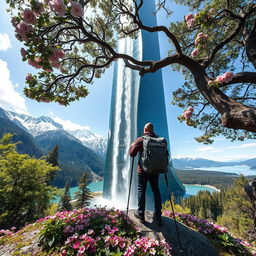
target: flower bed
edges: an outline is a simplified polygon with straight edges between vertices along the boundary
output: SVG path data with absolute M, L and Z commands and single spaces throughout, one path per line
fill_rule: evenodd
M 236 255 L 251 255 L 256 256 L 256 250 L 247 242 L 241 239 L 233 237 L 228 231 L 227 228 L 223 227 L 212 222 L 207 220 L 201 219 L 195 216 L 188 214 L 184 214 L 176 213 L 175 218 L 180 222 L 191 228 L 195 229 L 210 239 L 216 244 L 223 248 L 225 250 Z M 163 215 L 169 217 L 173 218 L 173 214 L 169 211 L 163 211 Z
M 99 255 L 132 256 L 138 255 L 142 256 L 153 255 L 165 256 L 170 255 L 170 246 L 164 241 L 159 241 L 140 236 L 139 230 L 136 227 L 128 218 L 127 220 L 124 212 L 119 210 L 102 208 L 94 208 L 92 209 L 87 208 L 73 211 L 59 212 L 52 216 L 48 216 L 43 219 L 38 220 L 37 223 L 43 224 L 43 228 L 40 232 L 40 245 L 44 251 L 50 253 L 54 251 L 59 251 L 62 256 L 77 255 L 77 256 L 88 255 Z

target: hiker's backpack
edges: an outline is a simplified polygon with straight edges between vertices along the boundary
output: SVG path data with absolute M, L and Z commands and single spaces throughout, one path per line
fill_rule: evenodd
M 143 140 L 143 151 L 140 158 L 140 163 L 144 172 L 154 174 L 162 173 L 166 173 L 168 169 L 169 156 L 166 139 L 162 137 L 158 137 L 142 136 Z

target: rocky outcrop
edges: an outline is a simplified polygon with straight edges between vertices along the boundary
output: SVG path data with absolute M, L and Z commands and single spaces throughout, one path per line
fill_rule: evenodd
M 209 240 L 205 236 L 194 230 L 178 222 L 177 221 L 177 226 L 180 237 L 182 249 L 182 253 L 180 248 L 174 220 L 170 218 L 162 216 L 163 226 L 158 226 L 156 222 L 152 222 L 153 216 L 152 212 L 146 211 L 145 216 L 146 222 L 143 224 L 138 221 L 134 216 L 134 210 L 130 210 L 128 215 L 135 223 L 140 229 L 142 234 L 144 236 L 160 240 L 164 239 L 173 247 L 172 255 L 175 256 L 218 256 L 219 254 L 215 248 Z

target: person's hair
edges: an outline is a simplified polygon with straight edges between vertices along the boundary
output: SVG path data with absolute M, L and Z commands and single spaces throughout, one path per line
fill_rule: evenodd
M 144 130 L 146 132 L 153 132 L 154 130 L 153 124 L 151 123 L 147 123 L 146 125 L 145 123 Z

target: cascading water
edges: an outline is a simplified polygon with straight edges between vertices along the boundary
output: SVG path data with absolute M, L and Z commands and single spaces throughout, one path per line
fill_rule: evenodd
M 137 117 L 137 103 L 140 80 L 140 76 L 137 72 L 125 67 L 123 60 L 119 60 L 116 64 L 116 75 L 114 83 L 115 88 L 114 101 L 113 109 L 115 110 L 112 116 L 112 123 L 113 125 L 111 134 L 113 143 L 112 146 L 112 156 L 110 166 L 112 166 L 112 171 L 111 169 L 112 177 L 111 192 L 110 199 L 123 208 L 126 205 L 130 174 L 131 163 L 129 153 L 130 146 L 137 134 L 137 127 L 136 123 Z M 142 50 L 141 37 L 140 34 L 136 40 L 129 38 L 119 40 L 119 52 L 131 55 L 138 59 L 142 59 Z M 135 201 L 131 199 L 131 205 L 134 205 Z

